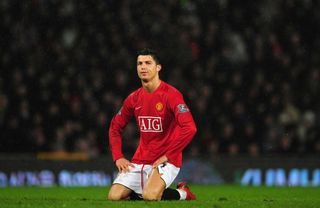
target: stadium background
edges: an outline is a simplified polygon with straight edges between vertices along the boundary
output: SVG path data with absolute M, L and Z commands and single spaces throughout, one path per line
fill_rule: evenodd
M 23 2 L 16 0 L 1 0 L 0 5 L 0 29 L 1 33 L 0 64 L 0 134 L 1 168 L 8 176 L 16 170 L 40 170 L 36 163 L 47 164 L 50 170 L 52 160 L 85 160 L 90 162 L 105 159 L 97 166 L 102 170 L 111 168 L 107 137 L 107 131 L 110 120 L 120 107 L 122 100 L 132 91 L 141 85 L 135 71 L 135 52 L 145 47 L 155 47 L 160 53 L 163 66 L 160 78 L 177 87 L 184 95 L 198 125 L 198 133 L 185 153 L 186 158 L 204 161 L 210 166 L 219 160 L 231 162 L 244 157 L 238 164 L 250 169 L 247 164 L 254 159 L 257 168 L 267 158 L 273 157 L 263 168 L 306 168 L 317 177 L 310 178 L 319 178 L 320 134 L 319 128 L 320 102 L 319 38 L 320 6 L 318 1 L 306 0 L 257 1 L 205 0 L 132 1 L 124 0 L 72 1 L 36 0 Z M 128 157 L 132 154 L 138 141 L 138 135 L 134 123 L 130 123 L 124 134 L 124 151 Z M 10 167 L 11 161 L 20 161 L 25 158 L 25 166 Z M 293 162 L 302 157 L 302 161 L 287 167 L 289 161 Z M 274 162 L 284 157 L 282 165 Z

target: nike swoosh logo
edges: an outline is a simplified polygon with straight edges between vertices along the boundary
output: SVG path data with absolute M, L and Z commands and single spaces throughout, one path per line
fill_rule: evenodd
M 139 110 L 142 106 L 138 106 L 140 107 L 135 107 L 135 110 Z

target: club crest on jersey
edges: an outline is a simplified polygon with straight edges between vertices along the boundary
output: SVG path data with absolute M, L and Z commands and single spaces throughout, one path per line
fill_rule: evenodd
M 157 102 L 159 103 L 156 103 L 155 107 L 157 111 L 161 111 L 163 108 L 163 104 L 161 102 Z
M 138 120 L 141 133 L 142 132 L 161 132 L 163 131 L 161 117 L 145 116 L 138 116 Z
M 185 104 L 178 104 L 177 108 L 178 108 L 179 113 L 182 113 L 189 112 L 189 110 Z

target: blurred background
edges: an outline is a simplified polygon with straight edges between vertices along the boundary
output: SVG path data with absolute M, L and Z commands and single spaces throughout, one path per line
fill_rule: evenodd
M 0 150 L 5 159 L 12 154 L 28 154 L 35 155 L 60 152 L 84 154 L 86 158 L 92 159 L 111 156 L 108 146 L 108 129 L 111 119 L 119 109 L 126 96 L 141 85 L 136 73 L 136 51 L 146 47 L 156 48 L 160 54 L 162 65 L 161 78 L 181 90 L 198 126 L 198 132 L 191 144 L 185 151 L 186 156 L 192 158 L 218 158 L 225 155 L 252 158 L 266 157 L 271 155 L 320 158 L 320 69 L 320 2 L 311 0 L 250 1 L 214 0 L 176 0 L 158 1 L 100 0 L 94 1 L 58 0 L 0 0 L 0 7 L 0 139 Z M 130 157 L 135 149 L 139 136 L 133 121 L 124 132 L 123 152 Z

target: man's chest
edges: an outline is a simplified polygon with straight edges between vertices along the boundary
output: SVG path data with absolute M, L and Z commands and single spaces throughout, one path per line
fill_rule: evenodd
M 165 127 L 166 129 L 167 123 L 171 121 L 172 119 L 172 114 L 168 105 L 166 99 L 160 96 L 154 96 L 152 97 L 141 97 L 136 103 L 134 109 L 134 114 L 135 116 L 141 132 L 162 132 Z

